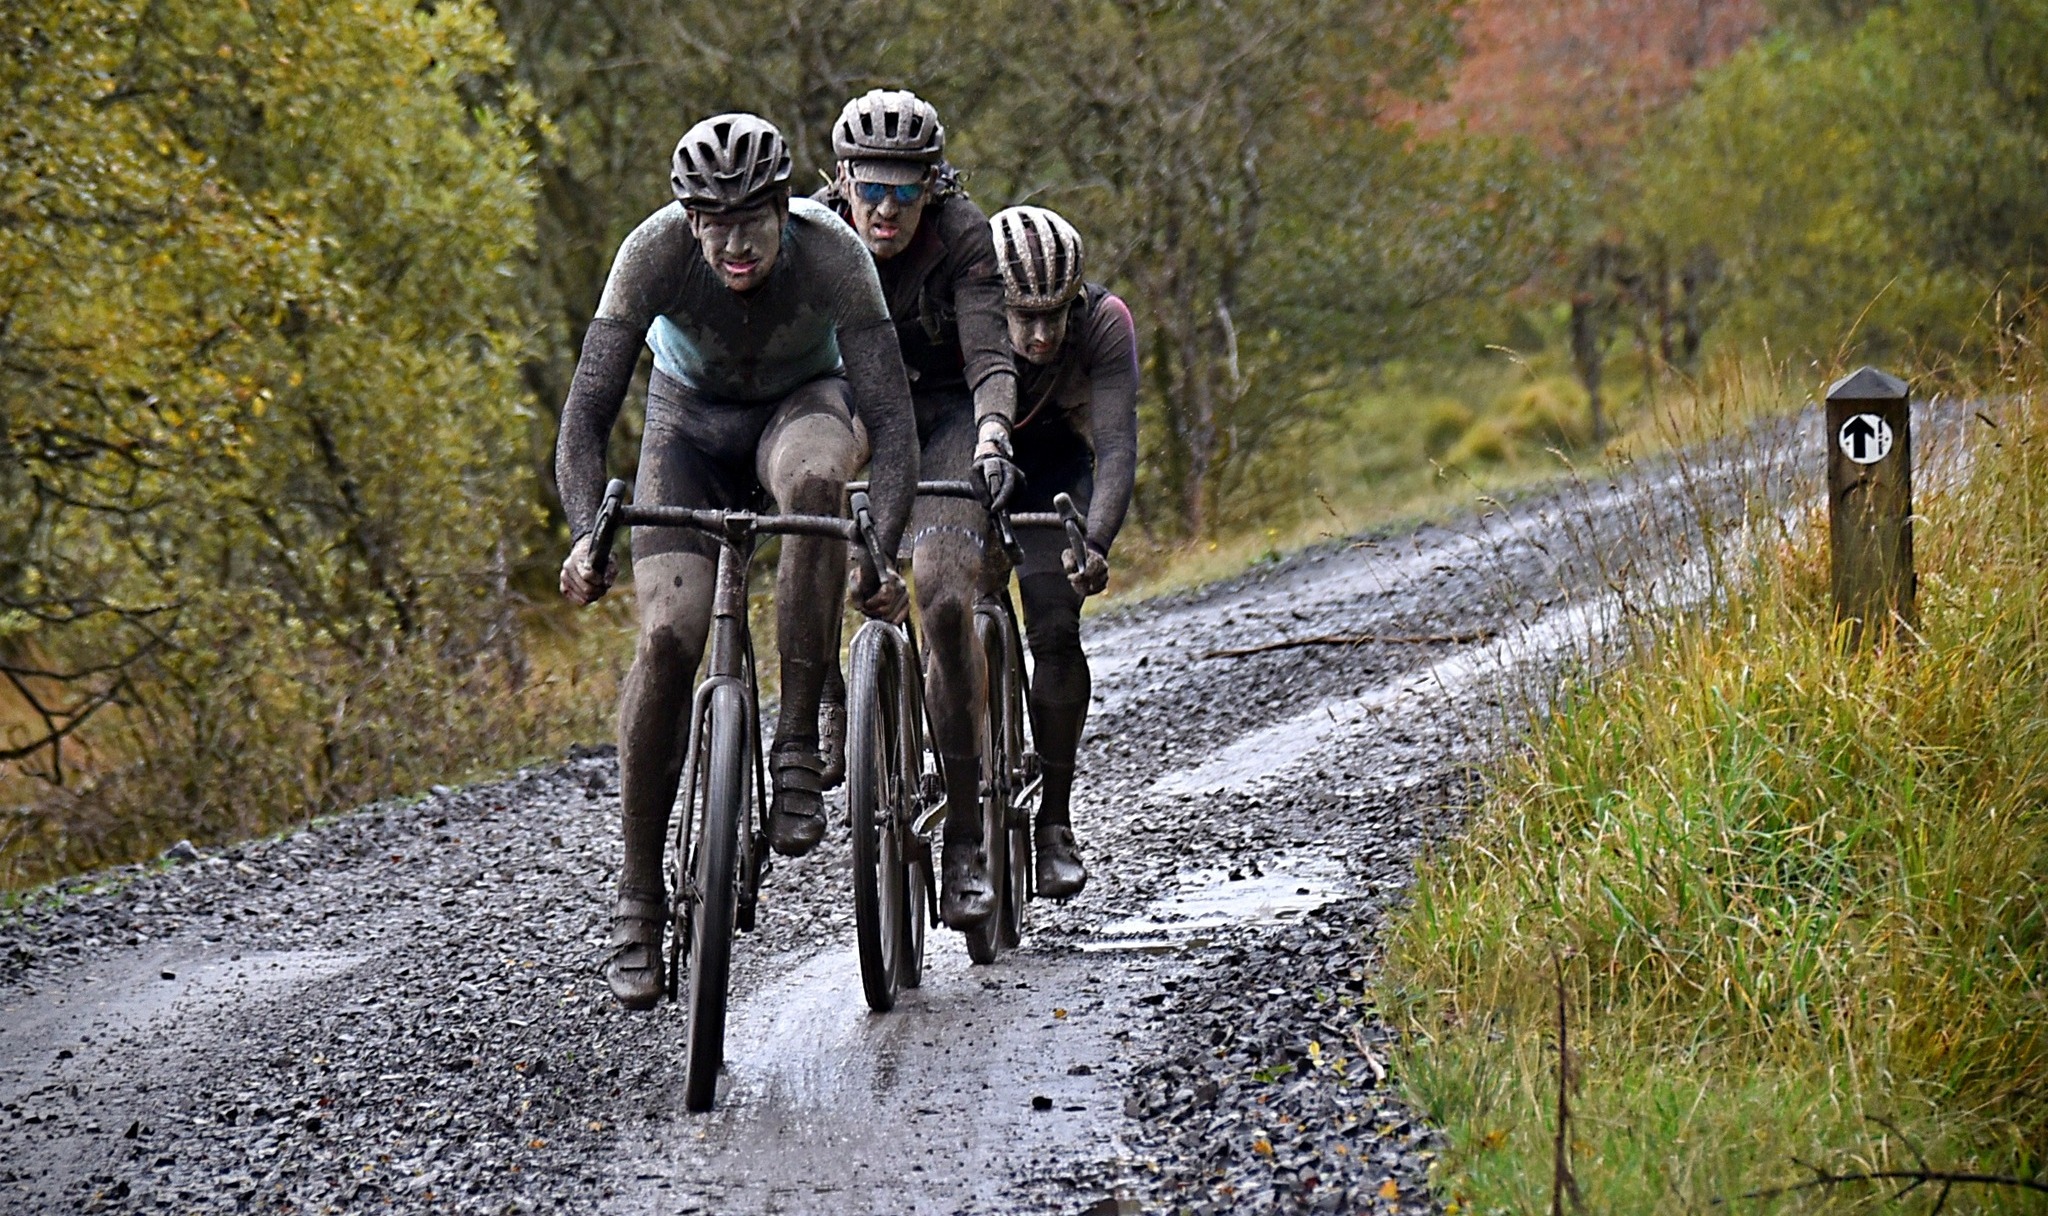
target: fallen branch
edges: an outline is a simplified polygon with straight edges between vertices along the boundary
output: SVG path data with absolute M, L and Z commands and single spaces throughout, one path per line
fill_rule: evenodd
M 1490 640 L 1495 634 L 1490 629 L 1458 633 L 1402 635 L 1368 633 L 1315 635 L 1309 637 L 1279 640 L 1246 647 L 1214 649 L 1203 653 L 1203 659 L 1240 657 L 1281 650 L 1314 646 L 1353 646 L 1365 644 L 1394 644 L 1419 645 L 1476 643 Z
M 1891 1196 L 1892 1201 L 1902 1199 L 1925 1186 L 1939 1186 L 1929 1216 L 1934 1216 L 1944 1210 L 1951 1191 L 1956 1185 L 1975 1185 L 2010 1188 L 2048 1195 L 2048 1180 L 1964 1171 L 1931 1169 L 1918 1146 L 1890 1121 L 1874 1116 L 1868 1118 L 1892 1131 L 1913 1154 L 1919 1164 L 1913 1169 L 1867 1170 L 1839 1173 L 1794 1157 L 1794 1163 L 1810 1172 L 1812 1177 L 1802 1182 L 1749 1191 L 1732 1200 L 1716 1196 L 1711 1202 L 1715 1205 L 1723 1205 L 1738 1200 L 1769 1199 L 1809 1190 L 1860 1183 L 1906 1183 L 1904 1187 Z

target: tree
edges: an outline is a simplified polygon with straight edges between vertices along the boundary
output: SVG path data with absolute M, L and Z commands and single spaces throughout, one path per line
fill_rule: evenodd
M 2048 123 L 2048 1 L 1990 0 L 1966 7 L 1916 0 L 1876 9 L 1848 35 L 1811 40 L 1794 36 L 1757 46 L 1714 75 L 1651 144 L 1659 171 L 1646 175 L 1640 211 L 1645 227 L 1669 238 L 1681 232 L 1726 252 L 1728 328 L 1733 336 L 1770 339 L 1779 350 L 1828 357 L 1842 349 L 1843 335 L 1862 318 L 1854 341 L 1870 351 L 1953 353 L 1968 348 L 1980 317 L 2022 321 L 2048 281 Z
M 1543 0 L 1535 4 L 1477 0 L 1466 13 L 1461 32 L 1466 49 L 1444 101 L 1418 114 L 1419 129 L 1433 133 L 1461 127 L 1526 138 L 1554 156 L 1566 191 L 1577 199 L 1577 220 L 1556 256 L 1553 287 L 1570 303 L 1569 329 L 1574 366 L 1589 394 L 1595 438 L 1605 435 L 1604 370 L 1608 350 L 1618 329 L 1632 332 L 1647 364 L 1691 368 L 1700 346 L 1706 294 L 1719 275 L 1717 251 L 1680 230 L 1640 223 L 1629 203 L 1636 193 L 1636 152 L 1650 123 L 1689 94 L 1698 76 L 1720 64 L 1766 29 L 1773 16 L 1763 0 L 1705 0 L 1681 6 L 1649 0 Z
M 1501 292 L 1530 270 L 1524 246 L 1540 211 L 1512 159 L 1470 144 L 1417 145 L 1391 115 L 1394 100 L 1432 87 L 1453 33 L 1446 5 L 1405 0 L 1282 0 L 1228 5 L 1061 0 L 1049 13 L 1062 32 L 1061 52 L 1022 69 L 1032 82 L 1031 109 L 1062 135 L 1038 194 L 1076 214 L 1104 265 L 1126 284 L 1147 341 L 1150 498 L 1160 502 L 1167 528 L 1202 536 L 1215 526 L 1221 505 L 1270 454 L 1316 427 L 1311 391 L 1335 374 L 1419 345 L 1426 317 L 1443 324 L 1450 306 Z
M 66 743 L 88 729 L 161 798 L 246 829 L 300 797 L 319 804 L 378 786 L 405 762 L 379 714 L 484 665 L 512 662 L 503 541 L 526 493 L 515 374 L 525 323 L 512 272 L 532 232 L 521 95 L 502 86 L 506 55 L 486 12 L 460 0 L 424 9 L 394 0 L 336 6 L 298 0 L 225 6 L 194 0 L 52 0 L 0 30 L 0 668 L 32 718 L 0 743 L 0 755 L 62 783 Z

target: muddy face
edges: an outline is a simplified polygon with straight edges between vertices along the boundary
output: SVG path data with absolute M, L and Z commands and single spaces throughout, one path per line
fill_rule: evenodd
M 736 292 L 748 292 L 764 283 L 779 256 L 782 232 L 787 216 L 787 201 L 779 201 L 740 211 L 718 213 L 690 212 L 690 223 L 706 261 L 727 287 Z
M 842 165 L 840 172 L 840 192 L 849 202 L 853 226 L 877 261 L 884 261 L 901 253 L 915 236 L 922 214 L 930 198 L 930 176 L 920 181 L 906 184 L 865 181 Z
M 1056 358 L 1064 342 L 1067 328 L 1069 308 L 1063 305 L 1055 309 L 1040 311 L 1006 309 L 1010 339 L 1013 350 L 1035 366 L 1049 364 Z

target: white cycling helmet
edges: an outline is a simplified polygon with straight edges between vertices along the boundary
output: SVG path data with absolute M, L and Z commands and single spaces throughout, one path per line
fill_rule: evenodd
M 1048 209 L 1029 205 L 1006 208 L 991 218 L 990 222 L 1008 307 L 1032 311 L 1053 309 L 1069 302 L 1079 294 L 1083 285 L 1084 248 L 1079 232 L 1059 214 Z
M 918 181 L 944 154 L 945 132 L 934 107 L 909 91 L 875 89 L 846 103 L 832 130 L 833 153 L 840 161 L 853 163 L 876 180 L 900 182 Z

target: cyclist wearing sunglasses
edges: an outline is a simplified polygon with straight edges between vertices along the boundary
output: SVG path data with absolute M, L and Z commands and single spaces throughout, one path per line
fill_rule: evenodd
M 1062 216 L 1043 208 L 1019 205 L 997 213 L 990 222 L 1004 287 L 1009 332 L 1020 375 L 1020 416 L 1015 424 L 1014 453 L 1025 482 L 1010 504 L 1016 511 L 1050 511 L 1056 494 L 1067 493 L 1087 516 L 1085 563 L 1076 564 L 1063 535 L 1029 528 L 1019 534 L 1025 560 L 1016 573 L 1027 642 L 1034 661 L 1029 701 L 1034 743 L 1043 764 L 1043 793 L 1034 828 L 1036 890 L 1045 896 L 1069 896 L 1083 889 L 1087 875 L 1072 831 L 1069 811 L 1076 753 L 1091 696 L 1091 676 L 1079 641 L 1082 599 L 1107 587 L 1107 557 L 1132 497 L 1138 453 L 1136 403 L 1139 374 L 1134 323 L 1125 303 L 1099 284 L 1084 282 L 1082 237 Z
M 924 477 L 965 480 L 979 467 L 1000 501 L 1016 484 L 1007 438 L 1016 403 L 1016 372 L 1004 322 L 1001 283 L 985 215 L 960 188 L 957 175 L 943 159 L 945 132 L 932 105 L 908 92 L 877 89 L 847 103 L 832 130 L 838 173 L 819 197 L 853 225 L 876 263 L 911 384 Z M 982 924 L 993 911 L 979 808 L 978 744 L 987 674 L 973 635 L 973 605 L 1000 568 L 983 508 L 959 500 L 922 499 L 915 505 L 911 527 L 916 590 L 931 657 L 927 693 L 947 791 L 941 911 L 947 925 L 964 930 Z
M 690 128 L 673 152 L 671 183 L 676 200 L 644 221 L 622 242 L 584 342 L 558 435 L 556 480 L 576 539 L 560 575 L 563 595 L 586 605 L 606 593 L 617 569 L 593 570 L 589 535 L 605 484 L 605 451 L 643 343 L 654 352 L 635 497 L 641 503 L 710 508 L 761 507 L 769 497 L 784 511 L 837 514 L 846 481 L 874 451 L 870 481 L 881 544 L 894 547 L 905 525 L 919 468 L 908 385 L 873 261 L 857 236 L 832 212 L 809 199 L 789 199 L 790 155 L 779 131 L 755 115 L 727 113 Z M 643 529 L 632 537 L 640 637 L 619 710 L 623 859 L 605 973 L 616 999 L 629 1009 L 650 1009 L 661 995 L 666 893 L 662 863 L 669 813 L 676 796 L 694 677 L 705 644 L 715 587 L 716 542 L 684 529 Z M 774 747 L 774 848 L 788 855 L 807 851 L 823 834 L 821 764 L 817 752 L 819 690 L 833 657 L 848 551 L 842 542 L 785 537 L 775 586 L 782 703 Z M 899 620 L 908 605 L 903 583 L 892 574 L 882 583 L 857 586 L 857 599 L 868 614 Z

